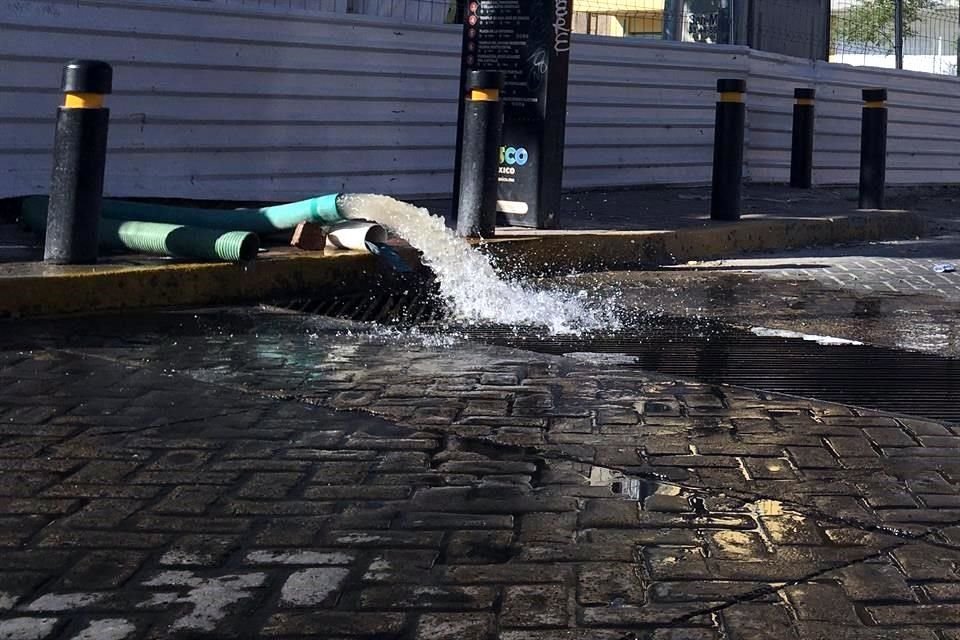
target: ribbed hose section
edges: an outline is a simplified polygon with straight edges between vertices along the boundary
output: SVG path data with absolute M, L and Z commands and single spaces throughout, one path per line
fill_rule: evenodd
M 100 228 L 101 246 L 114 250 L 125 250 L 156 255 L 236 262 L 254 260 L 259 249 L 259 240 L 256 234 L 242 231 L 229 231 L 135 221 L 120 221 L 103 219 Z
M 254 233 L 243 231 L 229 231 L 158 223 L 101 219 L 99 227 L 99 246 L 103 249 L 117 251 L 130 251 L 164 256 L 236 262 L 253 260 L 257 255 L 260 244 L 258 236 Z M 36 232 L 43 233 L 46 222 L 46 212 L 41 206 L 24 206 L 22 210 L 22 221 Z

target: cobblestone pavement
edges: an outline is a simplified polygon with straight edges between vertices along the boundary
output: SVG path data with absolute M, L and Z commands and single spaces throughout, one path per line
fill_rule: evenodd
M 747 329 L 762 328 L 841 338 L 881 346 L 919 351 L 960 358 L 960 303 L 935 292 L 917 292 L 902 283 L 896 292 L 886 287 L 869 289 L 856 287 L 857 279 L 841 286 L 825 276 L 832 271 L 826 258 L 800 258 L 756 258 L 657 270 L 588 274 L 562 279 L 562 284 L 598 291 L 607 296 L 616 296 L 624 306 L 648 309 L 668 316 L 715 320 Z M 809 275 L 817 268 L 827 272 L 816 278 Z M 919 272 L 922 278 L 930 275 L 928 270 Z M 953 273 L 945 275 L 959 281 Z
M 841 406 L 661 378 L 630 369 L 430 337 L 376 331 L 289 314 L 233 310 L 3 325 L 0 373 L 0 638 L 66 638 L 267 637 L 543 640 L 959 639 L 960 631 L 960 430 L 957 426 L 853 410 Z
M 924 294 L 937 296 L 951 302 L 960 302 L 960 234 L 950 234 L 935 237 L 905 241 L 880 242 L 833 248 L 811 248 L 760 256 L 699 263 L 695 267 L 706 271 L 719 268 L 763 273 L 769 277 L 791 280 L 814 280 L 829 286 L 852 289 L 869 293 L 898 293 L 912 295 Z M 950 264 L 956 270 L 946 273 L 936 273 L 934 266 Z

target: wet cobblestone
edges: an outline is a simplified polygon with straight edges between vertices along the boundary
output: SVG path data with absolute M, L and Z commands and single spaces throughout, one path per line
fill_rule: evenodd
M 960 634 L 960 435 L 958 427 L 744 390 L 666 379 L 634 370 L 483 346 L 376 334 L 296 316 L 236 313 L 170 314 L 81 334 L 54 323 L 7 333 L 0 374 L 0 638 L 313 637 L 543 639 L 922 638 L 947 640 Z

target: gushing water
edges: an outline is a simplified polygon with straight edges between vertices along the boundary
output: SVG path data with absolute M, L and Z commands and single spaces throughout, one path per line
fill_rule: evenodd
M 619 324 L 615 311 L 590 301 L 587 291 L 571 292 L 542 290 L 502 277 L 486 257 L 448 229 L 441 217 L 431 215 L 428 210 L 381 195 L 349 194 L 341 197 L 337 206 L 345 217 L 372 220 L 390 229 L 422 253 L 424 263 L 433 270 L 438 281 L 441 295 L 456 320 L 468 324 L 501 324 L 511 326 L 543 326 L 552 333 L 577 333 L 588 330 L 616 328 Z

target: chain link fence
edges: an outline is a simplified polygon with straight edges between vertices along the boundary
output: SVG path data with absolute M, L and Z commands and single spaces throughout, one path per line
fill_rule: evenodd
M 831 10 L 831 38 L 829 56 L 830 61 L 857 65 L 914 70 L 938 74 L 958 75 L 958 39 L 960 35 L 960 2 L 956 0 L 833 0 Z

